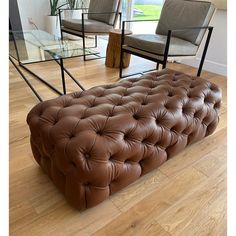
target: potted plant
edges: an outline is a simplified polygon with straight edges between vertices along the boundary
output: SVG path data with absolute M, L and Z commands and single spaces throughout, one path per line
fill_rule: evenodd
M 73 9 L 77 8 L 78 2 L 77 0 L 67 0 L 68 5 L 69 9 Z
M 84 1 L 86 0 L 67 0 L 68 9 L 70 9 L 71 15 L 69 15 L 73 18 L 77 18 L 77 19 L 81 18 L 81 11 L 74 11 L 72 10 L 77 9 L 86 8 L 88 5 L 88 0 Z
M 69 9 L 84 8 L 88 7 L 89 3 L 89 0 L 67 0 L 68 5 Z
M 71 18 L 69 19 L 75 18 L 79 18 L 77 13 L 78 12 L 73 10 L 76 9 L 78 4 L 78 1 L 76 0 L 67 0 L 67 2 L 68 10 L 67 10 L 64 12 L 65 16 L 65 18 Z
M 87 0 L 66 0 L 67 2 L 67 9 L 69 10 L 64 11 L 64 17 L 70 19 L 81 19 L 81 13 L 84 11 L 82 10 L 78 10 L 79 9 L 88 7 L 88 5 L 89 1 Z M 70 34 L 65 34 L 64 32 L 64 34 L 68 39 L 73 40 L 78 40 L 78 37 Z M 75 10 L 76 8 L 77 10 Z
M 50 15 L 45 16 L 46 30 L 48 32 L 56 36 L 61 37 L 60 27 L 59 16 L 58 18 L 59 9 L 63 6 L 69 4 L 67 3 L 66 3 L 59 5 L 59 0 L 49 0 L 50 6 Z

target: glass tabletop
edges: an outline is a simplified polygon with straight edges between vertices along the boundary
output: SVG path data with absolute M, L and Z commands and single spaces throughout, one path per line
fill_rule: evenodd
M 9 54 L 23 64 L 46 61 L 50 60 L 70 58 L 73 57 L 78 57 L 83 56 L 82 40 L 76 41 L 66 40 L 62 40 L 59 38 L 44 31 L 40 30 L 33 30 L 29 31 L 11 31 L 10 33 Z M 90 48 L 85 50 L 85 55 L 94 55 L 99 53 L 95 50 Z

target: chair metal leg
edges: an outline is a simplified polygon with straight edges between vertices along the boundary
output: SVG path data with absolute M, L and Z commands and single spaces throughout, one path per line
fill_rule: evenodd
M 84 13 L 82 13 L 82 35 L 83 49 L 83 57 L 84 61 L 86 61 L 86 57 L 85 52 L 86 54 L 85 45 L 85 34 L 84 19 Z
M 60 62 L 61 76 L 63 89 L 63 93 L 65 96 L 66 92 L 66 86 L 65 81 L 64 66 L 63 60 L 64 59 L 60 58 Z
M 122 21 L 122 13 L 120 11 L 119 16 L 119 29 L 121 29 Z
M 168 30 L 167 38 L 166 43 L 165 51 L 164 52 L 163 67 L 162 66 L 163 69 L 166 68 L 167 61 L 168 57 L 169 50 L 170 42 L 172 31 L 170 30 Z
M 202 69 L 206 55 L 208 48 L 209 44 L 213 29 L 213 27 L 209 27 L 208 32 L 207 38 L 205 44 L 201 59 L 198 70 L 197 74 L 198 78 L 201 74 Z
M 123 64 L 123 57 L 124 53 L 122 48 L 122 44 L 121 46 L 121 50 L 120 57 L 120 67 L 119 74 L 119 78 L 122 78 Z
M 61 40 L 63 40 L 63 36 L 62 25 L 61 12 L 63 10 L 59 9 L 59 16 L 60 28 Z
M 97 48 L 98 42 L 97 44 L 98 39 L 97 41 L 97 35 L 95 35 L 95 48 Z
M 124 51 L 123 50 L 124 39 L 125 33 L 124 35 L 125 31 L 125 22 L 123 22 L 122 25 L 122 33 L 121 38 L 120 53 L 120 67 L 119 74 L 119 78 L 122 78 L 123 62 Z
M 86 60 L 86 56 L 85 53 L 86 55 L 85 44 L 85 38 L 84 33 L 82 38 L 83 46 L 83 58 L 85 62 Z

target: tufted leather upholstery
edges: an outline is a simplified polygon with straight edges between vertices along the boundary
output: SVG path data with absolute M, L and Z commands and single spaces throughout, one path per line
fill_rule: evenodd
M 180 152 L 188 145 L 201 139 L 213 133 L 218 123 L 218 113 L 221 102 L 221 92 L 217 86 L 201 78 L 193 77 L 168 69 L 159 72 L 149 73 L 141 78 L 125 80 L 115 84 L 95 87 L 86 91 L 78 92 L 40 103 L 33 108 L 27 118 L 31 133 L 31 145 L 35 159 L 56 185 L 65 195 L 70 204 L 79 209 L 84 209 L 94 206 L 107 198 L 111 195 L 133 182 L 141 176 L 158 167 L 168 159 Z

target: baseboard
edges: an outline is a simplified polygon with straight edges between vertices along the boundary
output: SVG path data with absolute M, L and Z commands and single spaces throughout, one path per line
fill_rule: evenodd
M 203 70 L 209 71 L 214 73 L 222 75 L 227 76 L 227 65 L 223 64 L 208 60 L 205 60 L 203 68 Z M 196 68 L 198 68 L 200 61 L 200 59 L 199 58 L 196 58 L 192 59 L 185 59 L 181 60 L 181 63 L 192 66 Z

